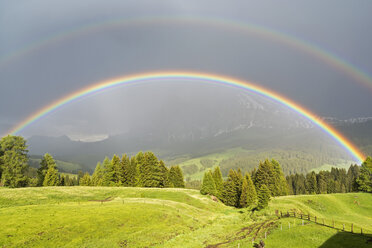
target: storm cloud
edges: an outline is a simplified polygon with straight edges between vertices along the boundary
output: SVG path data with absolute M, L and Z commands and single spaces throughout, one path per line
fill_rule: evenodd
M 70 93 L 97 82 L 111 78 L 143 72 L 176 70 L 206 72 L 227 75 L 256 83 L 290 98 L 321 116 L 331 116 L 343 119 L 366 116 L 372 116 L 372 90 L 359 82 L 344 71 L 328 64 L 311 54 L 269 38 L 227 27 L 200 22 L 188 22 L 181 19 L 215 19 L 263 26 L 301 39 L 339 56 L 368 74 L 372 74 L 372 34 L 370 30 L 372 2 L 368 1 L 351 2 L 347 1 L 199 1 L 68 1 L 27 0 L 23 1 L 0 1 L 0 133 L 5 134 L 7 130 L 40 108 Z M 149 106 L 165 107 L 170 105 L 177 110 L 177 98 L 191 97 L 198 91 L 197 106 L 216 101 L 216 97 L 207 93 L 216 90 L 214 85 L 209 87 L 198 84 L 178 84 L 177 89 L 156 91 L 165 86 L 160 83 L 141 85 L 141 91 L 112 90 L 101 96 L 92 97 L 75 103 L 34 124 L 22 133 L 27 136 L 35 134 L 57 135 L 66 134 L 107 135 L 123 132 L 137 125 L 135 121 L 126 126 L 128 117 L 143 123 L 146 118 L 139 113 Z M 125 25 L 102 25 L 115 20 L 135 20 Z M 220 108 L 234 97 L 223 97 L 223 93 L 219 93 Z M 179 111 L 191 112 L 196 107 L 190 103 L 190 110 L 183 104 L 179 104 Z M 83 28 L 99 24 L 100 28 L 88 30 Z M 111 120 L 123 125 L 106 125 Z M 160 17 L 169 21 L 150 21 Z

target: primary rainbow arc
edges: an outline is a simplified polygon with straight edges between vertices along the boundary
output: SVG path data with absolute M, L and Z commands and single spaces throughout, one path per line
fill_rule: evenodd
M 10 130 L 9 134 L 15 135 L 44 116 L 62 106 L 82 97 L 110 88 L 121 85 L 141 82 L 146 81 L 172 79 L 195 80 L 199 80 L 211 83 L 217 83 L 236 87 L 251 91 L 270 98 L 294 110 L 314 123 L 331 136 L 353 156 L 360 163 L 365 160 L 365 155 L 350 141 L 334 128 L 330 125 L 326 123 L 310 111 L 289 99 L 274 92 L 249 82 L 229 77 L 211 74 L 191 72 L 183 72 L 178 71 L 174 72 L 155 72 L 131 75 L 100 82 L 72 93 L 46 106 L 30 116 Z

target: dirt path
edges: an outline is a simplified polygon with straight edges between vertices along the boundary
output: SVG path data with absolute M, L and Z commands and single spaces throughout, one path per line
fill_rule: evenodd
M 256 239 L 260 230 L 264 230 L 271 227 L 271 226 L 275 224 L 275 220 L 266 220 L 266 221 L 259 223 L 255 223 L 249 226 L 243 228 L 236 233 L 236 237 L 230 239 L 226 241 L 215 244 L 211 244 L 206 246 L 206 248 L 218 248 L 225 244 L 231 243 L 235 241 L 244 239 L 251 235 L 253 232 L 255 230 L 253 238 Z

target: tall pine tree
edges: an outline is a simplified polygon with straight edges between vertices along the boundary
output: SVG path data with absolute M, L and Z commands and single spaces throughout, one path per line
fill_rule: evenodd
M 185 186 L 183 174 L 181 168 L 177 165 L 178 166 L 173 166 L 170 168 L 169 177 L 169 178 L 171 182 L 175 188 L 184 188 Z
M 270 196 L 271 194 L 269 188 L 264 184 L 262 185 L 261 185 L 258 191 L 258 203 L 257 207 L 259 210 L 264 208 L 267 207 L 270 200 Z
M 59 184 L 58 170 L 57 170 L 55 165 L 51 164 L 52 165 L 48 165 L 48 169 L 44 179 L 43 186 L 58 186 Z
M 103 182 L 103 186 L 115 186 L 115 170 L 113 165 L 109 159 L 110 158 L 106 157 L 105 158 L 102 164 L 104 172 Z
M 245 178 L 247 182 L 247 206 L 251 206 L 255 204 L 257 200 L 257 193 L 254 185 L 252 180 L 251 179 L 249 174 L 247 173 L 245 176 Z
M 27 149 L 26 140 L 19 136 L 15 136 L 9 135 L 0 139 L 0 153 L 1 177 L 1 181 L 4 186 L 13 187 L 11 188 L 20 187 L 25 187 L 27 184 L 27 177 L 25 174 L 28 168 L 28 164 Z
M 214 169 L 213 174 L 212 174 L 216 189 L 216 196 L 219 198 L 221 198 L 223 186 L 223 180 L 221 171 L 219 166 L 218 166 Z
M 283 172 L 280 165 L 277 161 L 273 159 L 271 162 L 273 167 L 274 177 L 274 183 L 273 196 L 279 196 L 288 195 L 288 186 Z
M 359 176 L 356 180 L 359 186 L 358 189 L 362 191 L 371 193 L 372 191 L 372 158 L 368 156 L 364 162 L 363 162 L 361 167 Z
M 103 186 L 104 170 L 102 167 L 100 162 L 98 162 L 95 169 L 93 174 L 92 177 L 91 184 L 94 186 Z
M 208 194 L 212 195 L 216 195 L 217 192 L 215 183 L 213 178 L 212 174 L 213 173 L 209 170 L 205 172 L 204 175 L 201 188 L 200 193 L 204 195 Z

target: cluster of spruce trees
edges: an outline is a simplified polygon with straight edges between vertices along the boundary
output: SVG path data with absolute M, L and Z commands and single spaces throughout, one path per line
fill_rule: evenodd
M 200 192 L 203 194 L 208 194 L 213 195 L 220 199 L 225 205 L 241 208 L 249 207 L 251 208 L 256 207 L 259 209 L 266 207 L 269 201 L 271 196 L 288 195 L 288 189 L 287 184 L 279 163 L 273 159 L 272 161 L 266 160 L 260 163 L 258 169 L 254 169 L 251 173 L 245 173 L 244 177 L 241 169 L 235 170 L 231 169 L 228 174 L 227 179 L 223 181 L 220 168 L 216 167 L 213 172 L 211 170 L 207 171 L 204 175 Z
M 77 176 L 72 176 L 61 174 L 58 171 L 56 163 L 52 156 L 48 153 L 44 155 L 41 161 L 40 166 L 35 176 L 30 176 L 30 168 L 28 164 L 28 153 L 26 141 L 23 137 L 9 135 L 0 139 L 0 175 L 1 181 L 0 185 L 13 188 L 17 187 L 36 186 L 73 186 L 78 185 L 101 186 L 117 186 L 158 187 L 162 188 L 169 187 L 185 188 L 185 185 L 182 171 L 179 166 L 173 166 L 169 169 L 165 166 L 164 162 L 160 160 L 151 152 L 140 152 L 131 158 L 124 154 L 121 159 L 116 155 L 110 160 L 106 157 L 101 165 L 99 162 L 92 176 L 86 173 L 79 172 Z
M 167 188 L 172 187 L 181 188 L 185 187 L 182 170 L 179 166 L 172 166 L 169 170 L 165 165 L 163 161 L 158 159 L 152 152 L 139 152 L 137 155 L 130 157 L 124 154 L 121 159 L 116 155 L 113 156 L 111 160 L 107 157 L 102 161 L 98 163 L 92 176 L 87 172 L 84 174 L 80 171 L 77 177 L 69 177 L 69 175 L 59 175 L 57 170 L 55 161 L 50 154 L 45 154 L 41 162 L 41 166 L 38 170 L 38 181 L 37 186 L 73 186 L 77 185 L 84 186 L 114 186 L 137 187 L 150 187 Z
M 320 171 L 319 173 L 311 172 L 305 175 L 301 174 L 296 174 L 288 176 L 286 178 L 289 188 L 289 193 L 294 195 L 305 194 L 314 194 L 337 193 L 357 192 L 358 191 L 372 192 L 372 161 L 371 157 L 367 157 L 367 159 L 363 162 L 362 166 L 355 165 L 351 165 L 348 170 L 337 168 L 331 168 L 331 171 Z
M 102 163 L 98 163 L 92 176 L 87 173 L 80 179 L 80 185 L 91 186 L 114 186 L 137 187 L 150 187 L 167 188 L 171 187 L 180 188 L 184 188 L 185 186 L 182 170 L 179 166 L 172 166 L 169 170 L 165 165 L 163 161 L 158 159 L 152 152 L 139 152 L 137 155 L 130 157 L 124 154 L 121 159 L 116 155 L 113 156 L 111 160 L 106 157 Z

